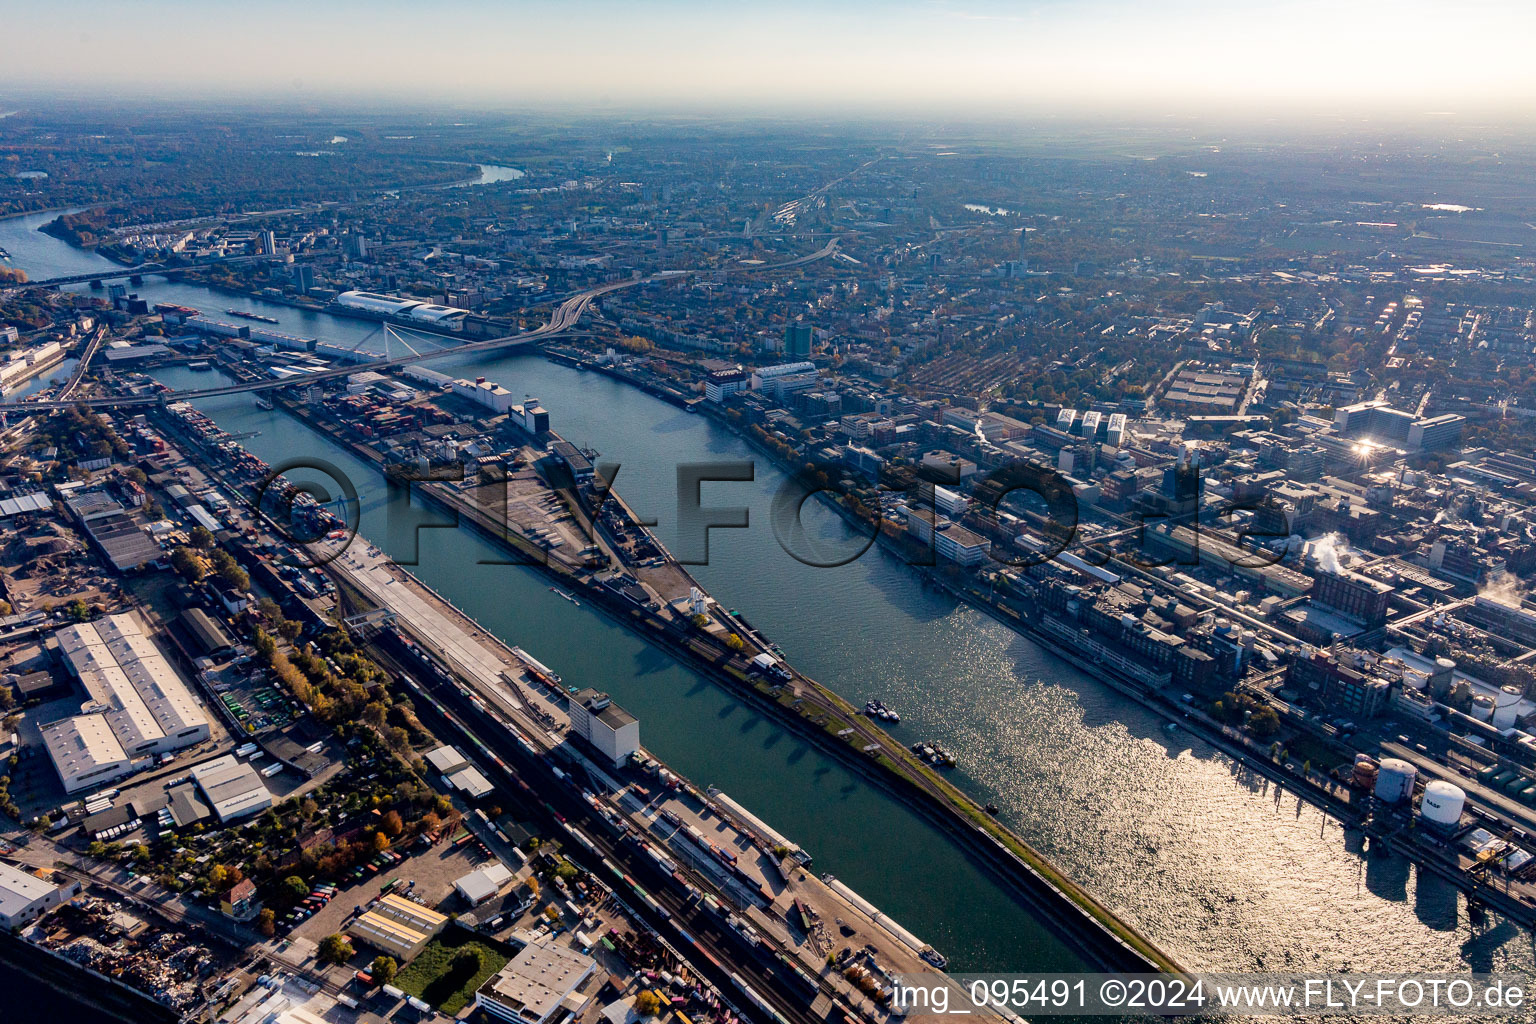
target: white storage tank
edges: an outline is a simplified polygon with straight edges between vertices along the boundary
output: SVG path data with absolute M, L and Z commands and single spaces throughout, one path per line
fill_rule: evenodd
M 1425 787 L 1420 807 L 1420 816 L 1427 823 L 1443 829 L 1452 830 L 1458 825 L 1465 805 L 1466 796 L 1462 788 L 1443 780 L 1435 780 L 1428 783 Z
M 1523 692 L 1517 687 L 1508 684 L 1502 688 L 1495 698 L 1495 706 L 1492 718 L 1492 723 L 1495 728 L 1502 730 L 1514 727 Z
M 1473 699 L 1471 714 L 1475 719 L 1485 722 L 1490 722 L 1493 717 L 1495 709 L 1495 703 L 1493 699 L 1483 694 L 1478 694 Z
M 1411 764 L 1398 758 L 1383 758 L 1379 765 L 1374 797 L 1387 803 L 1398 804 L 1412 797 L 1416 776 L 1416 768 Z

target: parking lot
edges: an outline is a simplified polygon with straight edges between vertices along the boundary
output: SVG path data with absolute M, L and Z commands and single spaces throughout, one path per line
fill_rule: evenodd
M 484 864 L 484 860 L 470 843 L 454 849 L 448 842 L 441 842 L 425 850 L 405 857 L 403 861 L 381 870 L 360 883 L 339 886 L 337 896 L 312 916 L 300 923 L 291 933 L 291 937 L 318 943 L 324 936 L 343 931 L 359 907 L 365 906 L 378 895 L 390 880 L 399 879 L 400 891 L 404 891 L 408 883 L 415 882 L 412 894 L 422 897 L 428 907 L 435 907 L 453 894 L 453 882 Z

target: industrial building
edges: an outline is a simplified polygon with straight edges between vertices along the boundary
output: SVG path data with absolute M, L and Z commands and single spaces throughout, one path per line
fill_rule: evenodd
M 0 928 L 9 931 L 29 923 L 48 910 L 65 902 L 80 892 L 80 883 L 73 881 L 59 887 L 13 865 L 0 863 Z
M 495 792 L 495 787 L 480 771 L 471 765 L 444 777 L 445 781 L 467 799 L 472 802 L 488 797 Z
M 447 917 L 394 893 L 383 896 L 368 910 L 351 922 L 347 930 L 357 939 L 394 956 L 402 962 L 414 958 L 447 923 Z
M 511 392 L 499 384 L 489 381 L 484 377 L 478 377 L 473 381 L 458 378 L 451 382 L 450 388 L 453 394 L 467 399 L 498 413 L 508 413 L 514 408 L 514 398 Z
M 132 763 L 103 714 L 82 715 L 45 725 L 42 730 L 43 742 L 67 793 L 73 793 L 122 778 L 133 771 Z
M 498 862 L 476 870 L 456 880 L 454 884 L 456 890 L 472 907 L 480 905 L 496 897 L 511 883 L 514 877 L 513 873 L 504 863 Z
M 1370 629 L 1379 628 L 1385 621 L 1392 586 L 1377 580 L 1345 570 L 1331 572 L 1324 570 L 1316 574 L 1312 601 L 1358 621 Z
M 584 688 L 572 696 L 569 708 L 571 733 L 581 738 L 610 760 L 614 767 L 618 767 L 640 749 L 638 720 L 613 702 L 610 696 L 591 688 Z
M 147 563 L 158 561 L 164 553 L 159 546 L 122 506 L 115 502 L 86 502 L 87 495 L 68 503 L 80 527 L 109 564 L 118 572 L 127 572 Z
M 550 451 L 565 464 L 578 484 L 590 481 L 595 477 L 595 469 L 591 461 L 571 442 L 561 440 L 551 443 Z
M 578 989 L 594 974 L 597 964 L 594 959 L 572 949 L 545 942 L 536 942 L 524 947 L 502 970 L 488 980 L 476 991 L 475 1006 L 496 1018 L 518 1024 L 545 1024 L 557 1015 L 575 1013 L 586 1000 L 577 996 Z
M 66 666 L 89 694 L 80 715 L 44 726 L 43 739 L 67 792 L 75 792 L 126 774 L 131 759 L 177 750 L 207 740 L 211 728 L 200 702 L 141 629 L 135 615 L 127 612 L 61 629 L 55 634 Z
M 445 777 L 468 766 L 468 761 L 458 749 L 450 745 L 443 745 L 427 753 L 424 758 L 429 766 Z
M 180 620 L 187 633 L 206 656 L 218 656 L 233 650 L 234 642 L 220 624 L 200 608 L 193 607 L 182 612 Z
M 513 407 L 512 412 L 519 417 L 525 431 L 537 438 L 550 430 L 550 422 L 548 413 L 542 406 L 537 399 L 528 399 L 524 404 Z
M 432 768 L 438 772 L 444 782 L 472 801 L 481 799 L 494 793 L 494 787 L 484 775 L 469 762 L 457 748 L 449 745 L 443 745 L 427 753 L 425 759 Z
M 272 805 L 273 800 L 260 775 L 251 765 L 237 760 L 233 754 L 228 754 L 193 768 L 190 774 L 219 821 L 225 824 L 258 813 Z

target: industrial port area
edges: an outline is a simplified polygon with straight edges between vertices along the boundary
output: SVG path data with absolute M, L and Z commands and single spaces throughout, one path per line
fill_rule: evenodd
M 959 1014 L 1023 1024 L 1029 1004 L 978 1000 L 975 977 L 1189 978 L 1275 971 L 1526 976 L 1536 973 L 1536 245 L 1529 133 L 1483 120 L 1234 124 L 767 118 L 334 106 L 176 107 L 11 96 L 0 69 L 0 984 L 22 1022 L 58 1013 L 87 1024 L 898 1024 Z

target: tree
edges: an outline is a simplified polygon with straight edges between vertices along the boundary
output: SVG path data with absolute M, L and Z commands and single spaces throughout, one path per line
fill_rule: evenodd
M 206 570 L 202 560 L 196 556 L 190 548 L 183 546 L 178 546 L 171 552 L 171 566 L 177 574 L 194 583 L 200 581 L 205 576 Z
M 283 880 L 282 885 L 283 892 L 295 902 L 302 900 L 310 894 L 310 888 L 303 878 L 296 875 L 290 875 Z
M 637 1013 L 644 1017 L 652 1017 L 657 1015 L 661 1008 L 661 1000 L 651 989 L 644 989 L 635 997 L 634 1008 Z
M 398 811 L 392 810 L 382 816 L 381 827 L 384 834 L 391 838 L 398 837 L 404 830 L 402 818 Z
M 731 633 L 727 639 L 726 644 L 729 649 L 734 652 L 739 652 L 745 649 L 746 645 L 744 640 L 737 634 Z
M 361 716 L 363 722 L 376 730 L 384 729 L 387 719 L 387 710 L 381 702 L 371 701 L 364 706 Z
M 1280 729 L 1280 722 L 1277 714 L 1273 708 L 1265 706 L 1254 712 L 1249 721 L 1249 727 L 1258 738 L 1266 738 L 1274 735 Z
M 398 965 L 394 959 L 386 955 L 379 955 L 374 960 L 371 966 L 370 974 L 379 985 L 389 985 L 395 978 Z
M 272 937 L 275 933 L 275 912 L 270 908 L 262 908 L 257 918 L 257 928 L 261 935 L 268 937 Z
M 466 977 L 472 977 L 485 968 L 484 952 L 477 945 L 468 945 L 461 949 L 453 958 L 451 969 L 454 974 Z
M 196 524 L 190 532 L 190 540 L 193 546 L 202 550 L 208 550 L 214 547 L 215 540 L 214 535 L 204 527 Z
M 389 849 L 390 845 L 390 839 L 383 831 L 375 832 L 372 845 L 375 852 L 383 852 Z
M 348 938 L 344 935 L 337 933 L 326 936 L 318 945 L 318 957 L 323 962 L 341 964 L 347 962 L 356 954 Z
M 229 553 L 216 548 L 211 554 L 211 558 L 215 572 L 219 580 L 231 588 L 237 590 L 246 590 L 250 585 L 249 576 Z

